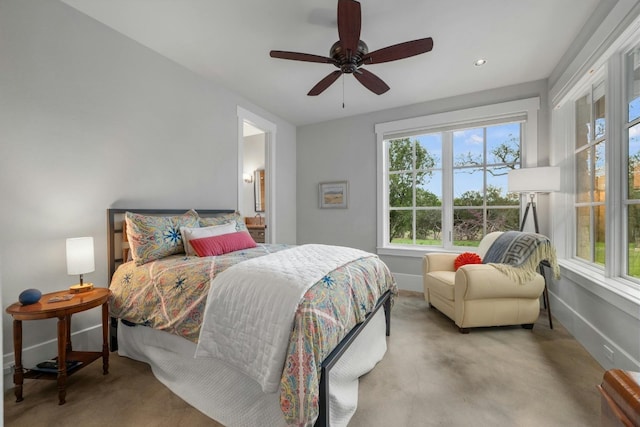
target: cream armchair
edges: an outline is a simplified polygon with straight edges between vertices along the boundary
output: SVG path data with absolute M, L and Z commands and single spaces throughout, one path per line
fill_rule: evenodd
M 453 320 L 462 333 L 468 333 L 468 328 L 477 327 L 511 325 L 521 325 L 525 328 L 531 329 L 539 315 L 540 307 L 539 299 L 545 288 L 545 281 L 543 275 L 537 274 L 533 280 L 521 285 L 490 265 L 482 264 L 470 264 L 461 266 L 456 272 L 454 268 L 454 262 L 459 253 L 431 253 L 424 256 L 423 266 L 424 297 L 427 302 Z M 501 232 L 494 232 L 485 236 L 478 247 L 478 253 L 482 259 L 488 249 Z

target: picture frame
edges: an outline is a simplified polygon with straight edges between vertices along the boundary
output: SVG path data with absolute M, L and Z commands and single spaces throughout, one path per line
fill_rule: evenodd
M 348 181 L 338 181 L 336 182 L 327 182 L 319 183 L 319 207 L 322 209 L 344 209 L 348 208 Z

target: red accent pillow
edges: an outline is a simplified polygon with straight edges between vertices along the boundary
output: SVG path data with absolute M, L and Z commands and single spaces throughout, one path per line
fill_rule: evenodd
M 192 246 L 199 257 L 222 255 L 223 254 L 243 249 L 252 248 L 258 246 L 249 233 L 245 231 L 240 231 L 221 235 L 194 239 L 189 241 Z
M 455 271 L 460 267 L 467 264 L 482 264 L 482 259 L 478 254 L 470 252 L 465 252 L 456 257 L 454 263 Z

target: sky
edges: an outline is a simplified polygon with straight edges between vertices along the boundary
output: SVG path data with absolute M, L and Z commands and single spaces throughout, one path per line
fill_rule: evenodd
M 462 130 L 453 132 L 453 160 L 456 165 L 460 156 L 471 156 L 475 159 L 484 159 L 485 141 L 485 129 L 486 131 L 486 152 L 491 153 L 493 149 L 515 137 L 518 144 L 520 140 L 521 123 L 510 123 L 494 126 Z M 483 171 L 473 171 L 468 168 L 457 168 L 454 173 L 454 197 L 458 197 L 467 191 L 476 191 L 483 192 Z M 442 133 L 434 133 L 412 137 L 423 147 L 437 159 L 436 168 L 442 168 L 443 157 L 442 142 Z M 507 179 L 506 170 L 496 170 L 496 176 L 487 173 L 487 185 L 497 186 L 504 189 L 503 194 L 506 194 L 507 186 Z M 442 199 L 442 173 L 438 170 L 432 177 L 429 183 L 424 187 Z M 490 166 L 500 161 L 490 153 L 487 162 Z
M 486 152 L 490 153 L 496 147 L 515 138 L 515 143 L 520 143 L 521 123 L 509 123 L 483 128 L 476 128 L 457 131 L 453 132 L 453 160 L 448 159 L 456 164 L 460 164 L 460 156 L 470 156 L 475 159 L 483 159 L 486 134 Z M 438 196 L 442 201 L 442 174 L 441 170 L 444 160 L 442 144 L 443 134 L 439 132 L 414 136 L 410 139 L 415 140 L 436 159 L 435 169 L 429 181 L 423 188 Z M 460 197 L 464 193 L 468 191 L 475 191 L 482 192 L 484 183 L 483 176 L 483 171 L 474 171 L 468 168 L 455 168 L 454 173 L 454 198 Z M 629 157 L 640 154 L 640 123 L 629 128 L 628 145 L 628 151 Z M 505 169 L 495 169 L 496 174 L 487 174 L 487 185 L 503 188 L 503 196 L 508 192 L 507 174 Z M 628 121 L 632 122 L 640 117 L 640 96 L 629 102 Z M 604 144 L 599 144 L 596 159 L 596 173 L 604 170 Z M 596 131 L 604 132 L 604 118 L 596 120 Z M 489 165 L 499 162 L 493 155 L 489 154 L 487 161 Z

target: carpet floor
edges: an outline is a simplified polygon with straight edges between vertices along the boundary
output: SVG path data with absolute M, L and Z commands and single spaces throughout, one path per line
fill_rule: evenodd
M 532 331 L 518 327 L 478 328 L 465 335 L 459 333 L 453 322 L 427 304 L 419 294 L 402 293 L 392 310 L 391 335 L 388 339 L 388 352 L 376 368 L 360 380 L 358 409 L 350 423 L 352 427 L 404 426 L 600 426 L 600 398 L 596 386 L 601 383 L 604 370 L 570 334 L 555 320 L 553 330 L 549 330 L 546 312 L 542 312 Z M 56 381 L 26 380 L 23 389 L 24 400 L 17 404 L 12 389 L 4 394 L 4 422 L 6 426 L 137 426 L 221 426 L 183 401 L 155 379 L 148 365 L 111 353 L 109 374 L 103 377 L 100 362 L 96 362 L 68 378 L 66 404 L 58 406 Z

